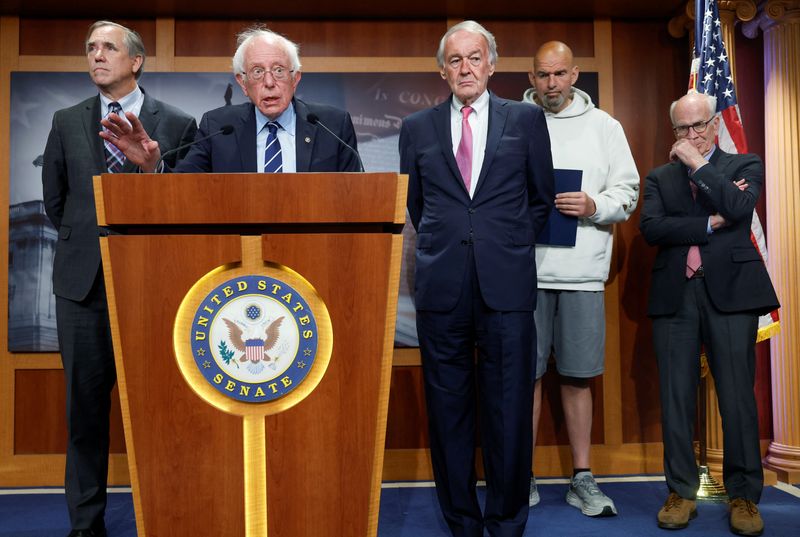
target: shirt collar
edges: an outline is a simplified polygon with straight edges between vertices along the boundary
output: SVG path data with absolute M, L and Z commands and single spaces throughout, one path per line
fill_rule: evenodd
M 136 105 L 143 97 L 144 93 L 140 89 L 137 84 L 134 90 L 117 101 L 121 106 L 123 113 L 129 111 L 135 111 Z M 108 111 L 108 107 L 111 102 L 116 102 L 102 94 L 99 95 L 102 104 L 103 112 L 103 116 L 107 115 Z
M 485 112 L 489 104 L 489 93 L 487 89 L 470 105 L 473 110 L 473 112 L 479 116 Z M 461 113 L 461 108 L 465 105 L 453 93 L 451 103 L 451 110 Z
M 274 121 L 280 125 L 282 129 L 292 136 L 295 136 L 296 122 L 296 115 L 293 101 Z M 271 121 L 255 106 L 256 124 L 256 133 L 261 132 L 265 125 Z

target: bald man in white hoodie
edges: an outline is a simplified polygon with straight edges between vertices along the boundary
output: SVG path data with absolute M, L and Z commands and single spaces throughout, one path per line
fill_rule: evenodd
M 554 40 L 542 45 L 536 54 L 529 78 L 534 87 L 526 91 L 523 101 L 540 105 L 544 110 L 550 136 L 554 168 L 582 171 L 581 191 L 556 194 L 555 206 L 562 214 L 579 218 L 575 247 L 536 245 L 538 292 L 535 319 L 538 345 L 533 418 L 533 437 L 535 445 L 541 406 L 541 379 L 552 351 L 560 378 L 561 399 L 573 458 L 573 476 L 565 500 L 588 516 L 612 516 L 618 513 L 613 501 L 600 491 L 590 470 L 592 402 L 589 380 L 603 373 L 605 338 L 604 286 L 608 277 L 612 250 L 613 224 L 627 220 L 635 209 L 639 195 L 639 176 L 621 125 L 608 114 L 596 108 L 588 94 L 574 87 L 580 72 L 569 46 Z M 540 500 L 535 480 L 532 476 L 529 503 L 532 507 Z

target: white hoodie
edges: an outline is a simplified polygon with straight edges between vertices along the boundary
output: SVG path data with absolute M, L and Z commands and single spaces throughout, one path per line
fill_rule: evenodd
M 627 220 L 636 208 L 639 195 L 639 175 L 620 123 L 605 112 L 594 107 L 589 95 L 575 87 L 572 101 L 564 110 L 555 114 L 544 110 L 550 137 L 554 169 L 582 170 L 582 190 L 594 200 L 596 207 L 595 215 L 579 219 L 575 247 L 535 246 L 539 289 L 602 291 L 608 277 L 613 243 L 612 224 Z M 535 90 L 531 88 L 524 93 L 523 101 L 535 104 Z

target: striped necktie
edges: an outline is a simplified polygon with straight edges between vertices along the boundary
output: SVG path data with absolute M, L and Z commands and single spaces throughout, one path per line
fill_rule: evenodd
M 281 147 L 277 137 L 277 130 L 280 125 L 276 122 L 267 122 L 268 134 L 266 141 L 264 173 L 275 173 L 282 172 L 282 166 Z
M 107 168 L 109 173 L 117 173 L 121 172 L 126 159 L 125 155 L 112 143 L 106 140 L 104 141 L 105 149 L 105 153 Z M 117 102 L 111 102 L 108 106 L 108 114 L 115 113 L 121 116 L 122 114 L 122 110 L 121 105 Z

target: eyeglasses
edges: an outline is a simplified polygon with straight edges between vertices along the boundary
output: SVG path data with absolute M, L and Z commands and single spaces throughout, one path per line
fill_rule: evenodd
M 243 73 L 249 80 L 258 81 L 262 80 L 268 71 L 272 76 L 275 81 L 283 81 L 287 79 L 290 74 L 294 73 L 294 70 L 290 70 L 282 66 L 275 66 L 270 69 L 258 66 L 256 66 L 251 68 L 247 73 Z
M 460 69 L 464 60 L 468 61 L 471 66 L 477 67 L 481 65 L 483 60 L 480 55 L 474 55 L 467 57 L 453 57 L 448 60 L 448 65 L 451 69 L 455 70 Z
M 700 134 L 705 132 L 709 123 L 714 120 L 716 116 L 712 116 L 711 118 L 705 121 L 698 122 L 694 124 L 687 126 L 677 126 L 673 127 L 673 132 L 677 138 L 683 138 L 688 135 L 689 129 L 693 129 L 695 133 Z

